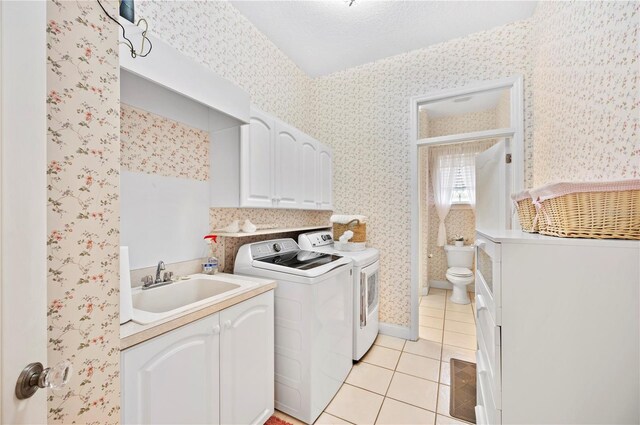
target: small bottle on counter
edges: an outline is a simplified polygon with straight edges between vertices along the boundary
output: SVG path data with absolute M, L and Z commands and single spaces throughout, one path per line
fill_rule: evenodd
M 219 262 L 217 258 L 215 257 L 209 257 L 206 262 L 202 265 L 203 267 L 203 273 L 206 274 L 213 275 L 217 273 L 218 271 Z

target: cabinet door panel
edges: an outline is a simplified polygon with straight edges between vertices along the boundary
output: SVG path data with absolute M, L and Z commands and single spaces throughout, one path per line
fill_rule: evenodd
M 273 206 L 273 186 L 274 182 L 273 169 L 273 148 L 274 120 L 266 114 L 253 110 L 250 120 L 250 124 L 243 126 L 242 130 L 241 155 L 242 160 L 241 169 L 241 206 L 269 207 Z
M 327 146 L 320 145 L 318 156 L 318 200 L 322 209 L 333 209 L 332 200 L 332 152 Z
M 219 315 L 215 314 L 123 351 L 122 358 L 123 389 L 122 394 L 122 420 L 127 424 L 219 424 Z
M 278 122 L 276 125 L 275 148 L 275 188 L 276 206 L 282 208 L 296 208 L 300 206 L 299 155 L 300 142 L 299 139 L 299 133 L 296 129 Z
M 308 137 L 304 137 L 302 141 L 301 148 L 300 162 L 301 170 L 300 174 L 301 176 L 300 180 L 302 187 L 302 207 L 308 209 L 319 209 L 318 201 L 317 187 L 318 171 L 318 142 Z
M 221 424 L 262 424 L 272 415 L 274 406 L 274 323 L 273 290 L 220 312 L 221 313 L 222 334 L 221 339 L 221 370 L 220 385 L 221 407 Z

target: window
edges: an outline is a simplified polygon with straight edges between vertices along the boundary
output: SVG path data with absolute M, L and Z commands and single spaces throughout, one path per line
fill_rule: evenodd
M 466 182 L 465 176 L 470 174 L 465 172 L 464 166 L 456 166 L 454 172 L 455 174 L 453 187 L 451 195 L 451 203 L 454 205 L 469 205 L 471 202 L 470 195 L 469 191 L 470 189 Z

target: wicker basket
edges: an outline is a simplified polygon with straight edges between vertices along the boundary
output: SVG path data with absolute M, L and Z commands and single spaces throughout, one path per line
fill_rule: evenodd
M 366 242 L 366 223 L 361 223 L 359 220 L 355 219 L 346 224 L 333 223 L 333 235 L 334 241 L 338 241 L 340 237 L 345 232 L 349 230 L 354 233 L 353 237 L 348 242 L 354 242 L 358 243 L 362 242 Z
M 540 234 L 570 238 L 609 239 L 623 239 L 640 240 L 640 180 L 628 180 L 616 182 L 588 183 L 573 184 L 569 183 L 552 184 L 531 192 L 537 201 L 539 208 Z
M 512 195 L 513 200 L 517 210 L 520 223 L 523 231 L 531 233 L 538 233 L 539 229 L 539 222 L 535 205 L 528 190 Z

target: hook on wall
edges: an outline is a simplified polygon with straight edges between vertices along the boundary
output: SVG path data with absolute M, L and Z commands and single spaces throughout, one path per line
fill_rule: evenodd
M 115 22 L 122 30 L 122 36 L 125 41 L 119 43 L 126 45 L 129 49 L 132 58 L 143 57 L 143 58 L 149 55 L 153 47 L 151 40 L 147 37 L 148 27 L 148 22 L 143 18 L 139 19 L 135 25 L 140 27 L 140 23 L 144 23 L 144 28 L 141 34 L 142 38 L 141 46 L 139 51 L 136 50 L 131 40 L 126 35 L 126 31 L 119 21 L 106 11 L 100 0 L 96 0 L 101 8 L 108 18 Z M 130 1 L 131 16 L 125 18 L 133 22 L 133 3 Z M 145 44 L 148 43 L 148 49 L 145 53 Z

